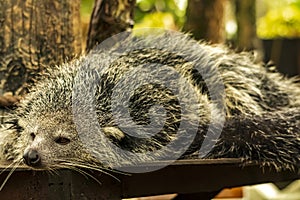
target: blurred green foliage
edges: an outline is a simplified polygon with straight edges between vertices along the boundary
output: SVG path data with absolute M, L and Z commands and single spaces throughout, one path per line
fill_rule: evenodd
M 179 29 L 183 26 L 185 19 L 185 9 L 187 0 L 137 0 L 134 17 L 135 23 L 135 28 L 146 27 L 162 27 L 170 29 Z M 85 21 L 89 20 L 92 11 L 94 0 L 81 0 L 81 14 L 84 22 Z
M 93 9 L 94 0 L 81 0 L 81 5 L 80 10 L 82 18 L 87 18 L 89 19 Z
M 257 26 L 257 33 L 260 38 L 268 39 L 277 38 L 300 38 L 300 0 L 295 0 L 293 1 L 286 1 L 285 6 L 282 0 L 280 6 L 274 6 L 270 9 L 268 11 L 262 18 L 258 19 Z
M 170 29 L 179 29 L 183 26 L 185 19 L 185 14 L 186 0 L 137 0 L 135 12 L 135 16 L 136 28 L 143 27 L 164 27 Z
M 291 38 L 300 37 L 300 0 L 264 0 L 259 2 L 265 4 L 267 11 L 264 16 L 258 19 L 257 24 L 257 33 L 260 38 L 268 39 L 273 38 Z M 185 15 L 186 5 L 188 0 L 137 0 L 135 11 L 135 28 L 146 27 L 163 27 L 169 29 L 179 30 L 183 27 L 185 20 Z M 93 6 L 94 0 L 82 0 L 81 12 L 82 18 L 88 23 Z

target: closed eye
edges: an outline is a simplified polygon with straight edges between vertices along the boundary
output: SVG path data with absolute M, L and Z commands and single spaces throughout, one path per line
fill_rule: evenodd
M 58 144 L 62 145 L 66 145 L 66 144 L 70 143 L 70 139 L 63 137 L 59 136 L 61 137 L 54 138 L 56 139 L 54 141 Z

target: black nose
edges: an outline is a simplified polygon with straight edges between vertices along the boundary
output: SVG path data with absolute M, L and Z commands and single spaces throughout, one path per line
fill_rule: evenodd
M 27 149 L 29 150 L 26 150 L 23 156 L 23 158 L 26 164 L 33 167 L 37 167 L 37 166 L 41 165 L 41 158 L 39 154 L 36 150 L 32 149 Z

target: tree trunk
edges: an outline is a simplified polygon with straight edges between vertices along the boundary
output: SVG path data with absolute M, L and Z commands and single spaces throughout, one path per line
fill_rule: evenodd
M 88 34 L 87 45 L 86 50 L 87 52 L 93 48 L 96 45 L 100 43 L 106 39 L 118 33 L 125 31 L 131 31 L 132 27 L 133 27 L 134 23 L 133 17 L 134 13 L 135 0 L 95 0 L 93 11 L 91 17 Z
M 41 1 L 27 0 L 0 0 L 0 81 L 0 93 L 10 92 L 14 95 L 23 95 L 26 91 L 26 83 L 30 83 L 35 79 L 36 75 L 42 71 L 47 66 L 52 66 L 60 64 L 68 59 L 70 59 L 81 53 L 80 15 L 79 11 L 80 5 L 80 0 L 75 0 L 71 1 L 67 0 L 45 0 Z
M 204 39 L 213 43 L 219 43 L 224 42 L 225 38 L 224 26 L 224 22 L 223 18 L 224 14 L 224 8 L 225 0 L 188 0 L 187 15 L 186 13 L 187 19 L 184 28 L 183 28 L 185 32 L 191 32 L 196 39 Z
M 236 13 L 237 27 L 238 25 L 237 36 L 237 44 L 238 49 L 243 50 L 251 50 L 258 49 L 262 46 L 261 45 L 256 35 L 256 9 L 255 0 L 235 0 Z
M 46 66 L 49 67 L 60 64 L 68 59 L 71 59 L 81 53 L 82 46 L 80 27 L 80 15 L 79 11 L 80 1 L 76 0 L 71 1 L 65 0 L 45 0 L 41 1 L 27 0 L 0 0 L 0 92 L 0 119 L 3 124 L 6 119 L 6 113 L 11 111 L 5 108 L 14 106 L 20 100 L 19 95 L 24 95 L 27 91 L 27 86 L 35 80 L 37 76 Z

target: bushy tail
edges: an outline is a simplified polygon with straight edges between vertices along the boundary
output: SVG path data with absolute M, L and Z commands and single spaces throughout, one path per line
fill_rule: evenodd
M 257 116 L 235 116 L 228 119 L 225 124 L 221 135 L 213 150 L 206 156 L 210 158 L 231 157 L 236 157 L 244 159 L 245 162 L 254 162 L 259 164 L 262 166 L 273 166 L 279 171 L 285 169 L 295 169 L 299 163 L 300 153 L 300 110 L 295 108 L 293 109 L 288 109 L 281 111 L 264 113 L 263 115 Z

